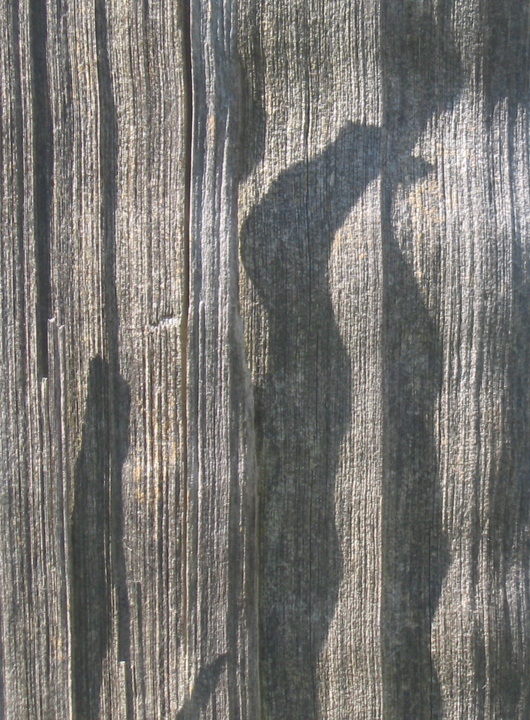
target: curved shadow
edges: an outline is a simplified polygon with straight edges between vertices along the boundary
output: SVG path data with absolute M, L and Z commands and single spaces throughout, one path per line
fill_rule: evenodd
M 530 7 L 525 0 L 504 0 L 500 3 L 493 0 L 479 0 L 481 24 L 480 33 L 481 42 L 477 44 L 476 64 L 486 102 L 487 119 L 491 120 L 492 113 L 497 103 L 507 100 L 512 113 L 518 105 L 528 106 L 530 99 L 529 45 L 530 27 Z
M 439 5 L 436 18 L 430 13 L 417 14 L 417 4 L 408 0 L 386 4 L 382 19 L 382 34 L 385 39 L 382 68 L 387 142 L 382 187 L 385 294 L 385 358 L 387 425 L 385 433 L 386 469 L 383 493 L 383 604 L 382 611 L 384 720 L 441 718 L 443 711 L 438 680 L 433 667 L 430 648 L 430 628 L 449 558 L 442 526 L 434 431 L 434 415 L 441 388 L 442 350 L 436 322 L 422 296 L 407 256 L 392 230 L 392 205 L 399 182 L 403 182 L 403 160 L 430 119 L 450 105 L 474 72 L 476 89 L 483 102 L 485 138 L 494 129 L 494 110 L 503 102 L 508 113 L 507 151 L 510 174 L 514 173 L 515 128 L 518 109 L 530 101 L 530 7 L 521 0 L 478 0 L 478 38 L 471 66 L 464 75 L 450 34 L 450 0 Z M 522 702 L 528 710 L 530 692 L 522 659 L 524 630 L 512 628 L 514 608 L 507 595 L 510 569 L 527 565 L 529 548 L 524 536 L 530 524 L 528 478 L 530 459 L 528 402 L 530 395 L 528 380 L 530 289 L 524 243 L 514 224 L 512 246 L 512 317 L 491 311 L 492 323 L 485 331 L 490 363 L 499 363 L 494 372 L 507 372 L 503 414 L 498 420 L 503 437 L 503 451 L 489 477 L 475 476 L 475 495 L 482 500 L 487 492 L 488 529 L 485 535 L 483 512 L 476 508 L 473 533 L 472 582 L 485 581 L 478 549 L 487 545 L 489 581 L 504 593 L 504 606 L 487 609 L 496 626 L 494 642 L 477 631 L 474 644 L 478 713 L 484 713 L 486 684 L 493 706 L 512 718 L 520 715 Z M 491 135 L 490 158 L 498 155 L 499 136 Z M 490 171 L 490 194 L 494 183 L 493 159 Z M 516 184 L 511 177 L 511 193 Z M 486 655 L 491 669 L 486 670 Z
M 420 180 L 433 169 L 420 161 L 411 161 L 410 154 L 430 120 L 452 105 L 462 88 L 462 70 L 451 27 L 451 0 L 441 0 L 436 9 L 411 0 L 384 3 L 381 20 L 382 48 L 383 127 L 385 132 L 384 165 L 381 180 L 381 198 L 383 257 L 383 355 L 385 422 L 383 430 L 384 466 L 382 493 L 382 583 L 381 616 L 383 720 L 434 720 L 443 716 L 440 687 L 431 652 L 432 624 L 443 580 L 449 565 L 448 541 L 443 528 L 435 419 L 441 393 L 443 353 L 437 318 L 429 307 L 415 274 L 408 243 L 396 235 L 393 217 L 395 203 L 402 194 L 402 187 Z M 440 276 L 439 268 L 433 268 L 434 276 Z
M 340 445 L 349 423 L 351 366 L 335 320 L 326 273 L 333 236 L 372 178 L 381 171 L 381 210 L 383 254 L 384 464 L 382 495 L 382 605 L 381 609 L 383 720 L 435 720 L 443 715 L 442 697 L 431 651 L 432 624 L 449 561 L 448 541 L 443 528 L 435 424 L 442 386 L 443 349 L 435 310 L 430 307 L 416 276 L 408 244 L 396 235 L 393 214 L 404 184 L 417 182 L 433 168 L 411 158 L 412 150 L 429 123 L 455 102 L 472 72 L 480 71 L 487 123 L 491 122 L 495 106 L 506 99 L 510 117 L 510 142 L 513 146 L 517 108 L 530 100 L 529 47 L 530 10 L 519 0 L 479 0 L 483 28 L 475 69 L 464 69 L 454 39 L 452 0 L 442 0 L 434 7 L 411 0 L 392 0 L 381 7 L 383 129 L 349 124 L 319 156 L 283 171 L 245 221 L 241 236 L 241 258 L 268 315 L 267 372 L 255 389 L 260 479 L 260 613 L 262 696 L 267 718 L 317 718 L 317 663 L 336 604 L 341 571 L 333 495 Z M 527 558 L 530 497 L 527 480 L 530 466 L 529 423 L 530 286 L 521 237 L 513 238 L 513 337 L 509 344 L 505 414 L 509 440 L 499 476 L 490 481 L 492 513 L 489 546 L 492 566 L 505 573 L 514 551 Z M 492 692 L 515 718 L 519 701 L 530 703 L 530 691 L 521 670 L 521 651 L 508 628 L 498 639 L 498 671 Z M 477 638 L 477 665 L 484 639 Z M 482 532 L 477 519 L 476 548 Z M 486 671 L 477 666 L 477 679 Z
M 384 449 L 385 465 L 382 501 L 382 601 L 381 612 L 383 703 L 385 720 L 441 718 L 442 710 L 439 684 L 431 656 L 431 627 L 449 559 L 447 541 L 443 531 L 435 438 L 435 413 L 441 390 L 442 350 L 435 323 L 424 302 L 412 270 L 396 243 L 389 241 L 384 250 L 386 295 L 384 302 L 386 417 L 384 432 Z
M 317 663 L 337 601 L 342 562 L 335 523 L 334 487 L 341 442 L 350 421 L 351 364 L 335 319 L 328 281 L 328 263 L 334 236 L 358 198 L 379 171 L 380 129 L 349 123 L 320 155 L 285 170 L 271 185 L 263 200 L 252 209 L 242 228 L 240 243 L 242 261 L 267 313 L 269 329 L 267 373 L 255 391 L 255 406 L 258 441 L 259 487 L 259 538 L 261 695 L 267 718 L 305 720 L 318 717 L 317 682 Z

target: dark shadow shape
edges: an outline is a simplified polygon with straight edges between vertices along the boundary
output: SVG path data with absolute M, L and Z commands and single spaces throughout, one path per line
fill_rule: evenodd
M 273 182 L 263 200 L 252 209 L 241 230 L 240 250 L 245 269 L 267 312 L 269 330 L 267 373 L 255 390 L 255 412 L 258 442 L 259 484 L 260 671 L 261 675 L 261 695 L 266 717 L 275 720 L 310 720 L 319 716 L 317 664 L 336 605 L 343 563 L 335 523 L 334 487 L 341 442 L 350 422 L 351 364 L 335 320 L 328 279 L 328 263 L 334 238 L 356 201 L 380 171 L 380 129 L 350 122 L 323 152 L 286 170 Z
M 449 561 L 447 540 L 442 527 L 441 502 L 435 441 L 435 413 L 441 390 L 442 351 L 435 323 L 423 300 L 411 267 L 395 242 L 389 242 L 384 251 L 385 277 L 385 393 L 386 415 L 384 438 L 384 467 L 382 510 L 382 665 L 384 720 L 434 719 L 442 718 L 442 705 L 439 684 L 431 656 L 431 626 Z
M 434 414 L 441 387 L 442 351 L 435 318 L 431 317 L 405 252 L 392 230 L 392 205 L 398 183 L 407 179 L 403 170 L 407 155 L 430 119 L 451 106 L 464 84 L 472 81 L 462 71 L 450 30 L 451 2 L 447 0 L 437 9 L 437 18 L 428 12 L 419 14 L 416 2 L 388 2 L 382 15 L 384 126 L 387 139 L 382 186 L 384 257 L 385 372 L 386 382 L 387 428 L 385 434 L 385 483 L 383 493 L 383 688 L 385 720 L 440 718 L 443 713 L 439 684 L 430 656 L 430 627 L 449 560 L 447 542 L 443 534 L 434 437 Z M 521 238 L 513 238 L 513 341 L 501 338 L 504 319 L 497 316 L 487 332 L 494 346 L 511 348 L 499 362 L 508 362 L 508 389 L 504 413 L 512 428 L 495 477 L 490 479 L 489 565 L 505 588 L 507 584 L 506 570 L 514 553 L 529 554 L 514 531 L 524 534 L 530 523 L 528 480 L 530 461 L 527 402 L 530 397 L 527 376 L 530 342 L 528 269 L 522 263 Z M 493 114 L 499 103 L 507 102 L 509 118 L 509 143 L 513 146 L 517 109 L 530 101 L 530 6 L 521 0 L 481 0 L 478 6 L 479 34 L 473 71 L 478 92 L 484 94 L 485 128 L 493 128 Z M 508 598 L 504 600 L 505 631 L 499 630 L 487 653 L 495 668 L 488 679 L 491 695 L 508 718 L 517 716 L 522 695 L 527 708 L 530 693 L 509 622 Z M 484 712 L 486 673 L 486 640 L 477 633 L 475 643 L 479 715 Z M 473 582 L 478 580 L 483 523 L 478 505 L 475 514 Z M 483 497 L 485 477 L 475 477 L 475 496 Z M 492 163 L 496 152 L 492 143 Z
M 109 578 L 109 448 L 108 366 L 98 355 L 90 364 L 81 449 L 76 464 L 74 478 L 74 503 L 71 532 L 72 565 L 72 649 L 74 712 L 76 718 L 97 720 L 101 714 L 99 706 L 102 666 L 108 648 L 111 629 L 111 588 Z
M 412 255 L 405 239 L 396 237 L 393 221 L 393 205 L 402 187 L 422 179 L 432 168 L 417 162 L 411 165 L 410 154 L 430 120 L 452 106 L 462 89 L 462 68 L 451 25 L 452 0 L 442 0 L 435 8 L 412 0 L 391 0 L 383 5 L 381 21 L 382 60 L 383 128 L 385 136 L 381 182 L 383 261 L 383 356 L 385 421 L 383 430 L 382 543 L 382 585 L 381 616 L 383 720 L 436 720 L 444 715 L 440 687 L 431 652 L 431 630 L 443 580 L 449 565 L 448 541 L 443 529 L 435 420 L 441 394 L 443 353 L 437 318 L 429 307 L 414 272 Z M 434 266 L 433 277 L 440 277 L 440 267 Z
M 520 105 L 528 106 L 530 99 L 529 47 L 530 43 L 530 4 L 525 0 L 504 0 L 500 3 L 493 0 L 479 0 L 480 30 L 480 40 L 477 44 L 476 73 L 480 80 L 486 102 L 487 119 L 491 121 L 495 106 L 506 99 L 512 112 Z
M 112 591 L 111 534 L 113 506 L 111 501 L 110 462 L 112 437 L 111 428 L 110 395 L 111 389 L 108 363 L 97 355 L 90 362 L 81 448 L 76 464 L 74 478 L 74 501 L 71 530 L 72 566 L 72 647 L 74 714 L 78 719 L 97 720 L 100 716 L 100 699 L 103 663 L 108 650 L 112 628 Z M 119 434 L 117 438 L 119 463 L 123 463 L 127 453 L 129 408 L 130 402 L 128 386 L 121 378 L 115 389 L 117 396 L 115 401 L 122 408 Z
M 270 333 L 268 374 L 255 390 L 260 472 L 260 592 L 262 695 L 268 717 L 311 718 L 317 715 L 315 666 L 335 606 L 340 573 L 340 556 L 333 519 L 332 492 L 338 449 L 347 424 L 348 400 L 327 413 L 328 430 L 317 434 L 315 427 L 327 427 L 321 407 L 348 395 L 350 367 L 335 324 L 325 277 L 331 240 L 344 214 L 366 186 L 341 177 L 331 198 L 325 194 L 329 179 L 326 167 L 335 149 L 331 145 L 317 160 L 295 166 L 281 175 L 244 224 L 241 240 L 242 261 L 268 313 Z M 452 0 L 443 0 L 434 6 L 408 0 L 392 0 L 382 6 L 381 34 L 384 113 L 384 141 L 381 183 L 384 281 L 385 473 L 383 482 L 382 593 L 382 676 L 384 720 L 435 720 L 443 715 L 443 703 L 431 651 L 432 623 L 450 558 L 442 521 L 435 423 L 442 382 L 443 349 L 436 318 L 423 295 L 406 244 L 395 235 L 391 215 L 400 184 L 421 180 L 430 167 L 410 158 L 411 151 L 430 121 L 451 107 L 467 82 L 452 31 Z M 509 390 L 505 410 L 518 456 L 508 448 L 493 486 L 490 549 L 492 564 L 501 573 L 514 549 L 528 557 L 530 443 L 528 439 L 530 391 L 527 376 L 530 341 L 530 288 L 522 258 L 521 238 L 514 238 L 514 338 L 508 358 Z M 491 120 L 497 104 L 507 99 L 512 143 L 517 109 L 530 100 L 529 5 L 519 0 L 481 0 L 482 33 L 475 70 L 485 97 L 486 120 Z M 498 640 L 498 668 L 492 692 L 508 715 L 515 716 L 521 695 L 528 708 L 530 693 L 509 628 Z M 316 391 L 316 377 L 326 377 L 331 364 L 325 353 L 336 356 L 335 379 Z M 477 686 L 485 671 L 484 639 L 477 637 Z M 312 495 L 323 499 L 315 533 L 311 533 Z M 327 593 L 311 587 L 314 576 L 327 580 Z M 377 172 L 359 149 L 360 165 L 367 162 L 373 178 Z M 326 336 L 324 353 L 317 340 Z M 326 551 L 313 552 L 324 543 Z M 304 492 L 304 480 L 312 491 Z M 320 207 L 314 202 L 321 192 Z
M 195 680 L 194 686 L 190 697 L 186 699 L 182 707 L 176 716 L 176 720 L 199 720 L 201 711 L 205 710 L 210 699 L 214 693 L 222 672 L 226 664 L 228 654 L 222 654 L 211 663 L 200 670 Z

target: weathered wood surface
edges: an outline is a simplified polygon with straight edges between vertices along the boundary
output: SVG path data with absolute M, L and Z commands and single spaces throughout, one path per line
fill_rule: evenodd
M 185 595 L 182 408 L 183 378 L 182 324 L 186 281 L 186 183 L 188 103 L 184 25 L 176 3 L 36 2 L 6 0 L 1 9 L 2 237 L 2 478 L 1 525 L 2 705 L 5 718 L 174 718 L 188 693 L 184 605 Z
M 159 719 L 368 720 L 526 720 L 530 714 L 530 404 L 529 9 L 524 0 L 325 0 L 270 3 L 230 0 L 0 0 L 1 361 L 0 366 L 0 719 Z

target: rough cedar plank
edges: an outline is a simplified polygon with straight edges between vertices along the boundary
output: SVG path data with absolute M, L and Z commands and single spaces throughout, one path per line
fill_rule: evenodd
M 64 396 L 66 436 L 63 452 L 66 470 L 64 543 L 68 572 L 69 689 L 71 718 L 130 717 L 132 700 L 130 655 L 123 648 L 128 604 L 123 553 L 122 463 L 126 448 L 130 397 L 126 382 L 121 374 L 118 341 L 119 313 L 116 295 L 116 188 L 117 142 L 110 60 L 107 8 L 102 2 L 66 4 L 48 3 L 46 7 L 52 154 L 51 166 L 52 182 L 51 230 L 49 243 L 50 311 L 64 335 Z M 120 661 L 127 663 L 125 673 L 121 672 Z
M 81 429 L 71 446 L 72 483 L 71 532 L 72 541 L 74 650 L 72 661 L 74 713 L 86 712 L 89 717 L 163 717 L 176 714 L 184 696 L 178 685 L 185 659 L 181 638 L 183 573 L 179 560 L 181 464 L 181 334 L 184 263 L 186 117 L 183 60 L 182 19 L 171 3 L 148 7 L 100 2 L 71 4 L 57 20 L 56 93 L 69 93 L 66 119 L 59 103 L 56 123 L 66 123 L 66 135 L 57 132 L 60 165 L 64 167 L 65 193 L 73 192 L 79 215 L 58 214 L 55 263 L 58 314 L 72 338 L 70 371 L 71 401 Z M 84 587 L 99 574 L 101 587 L 91 595 Z M 61 253 L 71 242 L 72 229 L 79 250 Z M 91 641 L 90 625 L 96 617 L 99 630 Z M 74 138 L 70 149 L 60 145 L 67 134 Z M 101 422 L 99 444 L 89 439 Z M 71 275 L 78 280 L 75 289 L 67 286 Z M 86 511 L 87 499 L 96 505 L 94 512 Z M 87 347 L 80 353 L 78 333 Z M 85 488 L 84 476 L 90 477 L 90 490 Z
M 440 450 L 443 530 L 447 533 L 448 561 L 442 578 L 440 600 L 433 627 L 434 660 L 441 687 L 444 712 L 448 717 L 524 717 L 529 713 L 528 652 L 528 527 L 529 523 L 527 375 L 529 345 L 528 296 L 528 104 L 529 100 L 528 41 L 530 30 L 527 6 L 513 1 L 498 7 L 489 2 L 456 5 L 454 25 L 462 66 L 463 88 L 450 116 L 442 116 L 438 131 L 447 150 L 438 164 L 444 182 L 441 208 L 447 217 L 447 237 L 442 244 L 445 269 L 442 279 L 443 314 L 440 330 L 445 353 L 440 424 Z M 470 14 L 476 21 L 473 27 L 466 22 Z
M 21 250 L 23 246 L 23 120 L 21 114 L 21 84 L 18 39 L 19 18 L 15 6 L 2 2 L 2 32 L 1 53 L 2 91 L 1 140 L 2 201 L 1 207 L 2 257 L 2 310 L 3 330 L 1 334 L 2 354 L 2 451 L 0 456 L 2 464 L 2 562 L 2 705 L 5 711 L 6 701 L 19 697 L 21 707 L 32 701 L 27 696 L 28 684 L 25 672 L 28 658 L 26 653 L 14 672 L 7 674 L 6 669 L 13 665 L 19 648 L 27 648 L 25 619 L 16 613 L 20 596 L 24 593 L 24 559 L 27 553 L 23 509 L 26 474 L 20 462 L 20 447 L 27 436 L 21 404 L 20 378 L 24 377 L 22 363 L 17 361 L 25 336 L 21 312 L 23 308 L 23 262 Z
M 186 21 L 182 4 L 163 2 L 146 5 L 115 3 L 108 4 L 109 56 L 112 73 L 118 139 L 116 193 L 116 291 L 120 322 L 119 336 L 120 372 L 128 383 L 131 397 L 128 452 L 123 467 L 123 553 L 127 571 L 131 678 L 134 697 L 133 717 L 158 718 L 175 717 L 187 695 L 185 628 L 184 514 L 185 488 L 183 477 L 184 427 L 182 423 L 183 377 L 182 335 L 185 331 L 187 214 L 187 170 L 189 139 Z
M 61 487 L 48 482 L 51 466 L 48 384 L 42 376 L 46 371 L 46 347 L 47 313 L 39 314 L 39 300 L 47 296 L 45 260 L 49 232 L 47 211 L 49 202 L 40 185 L 47 161 L 41 150 L 39 121 L 45 133 L 46 119 L 39 116 L 43 108 L 42 96 L 34 89 L 41 80 L 44 47 L 38 36 L 39 17 L 32 5 L 22 2 L 2 5 L 2 53 L 1 57 L 2 99 L 1 159 L 2 173 L 2 431 L 2 518 L 1 523 L 2 627 L 2 714 L 6 717 L 43 717 L 50 714 L 68 714 L 68 683 L 65 564 L 60 533 L 63 526 Z

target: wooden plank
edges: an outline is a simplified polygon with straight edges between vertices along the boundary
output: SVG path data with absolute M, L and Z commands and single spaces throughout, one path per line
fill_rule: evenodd
M 526 214 L 527 192 L 528 17 L 522 3 L 456 2 L 431 5 L 414 1 L 373 4 L 333 2 L 249 9 L 242 24 L 241 49 L 246 76 L 246 175 L 240 196 L 243 317 L 255 392 L 260 504 L 260 646 L 262 693 L 265 717 L 481 717 L 524 716 L 528 700 L 526 637 L 527 500 L 525 485 L 527 455 L 524 367 L 527 350 Z M 333 168 L 334 194 L 326 194 Z
M 130 717 L 160 718 L 175 717 L 187 694 L 185 628 L 184 502 L 185 443 L 183 413 L 184 374 L 183 370 L 187 295 L 187 167 L 190 143 L 186 24 L 182 4 L 168 3 L 112 3 L 108 4 L 109 61 L 112 72 L 118 142 L 116 189 L 116 301 L 120 323 L 116 344 L 119 351 L 120 372 L 128 385 L 130 401 L 128 451 L 122 467 L 123 536 L 120 549 L 127 610 L 122 626 L 118 661 L 123 661 L 131 699 Z
M 190 293 L 187 364 L 188 375 L 187 408 L 188 467 L 187 486 L 187 617 L 190 695 L 182 711 L 182 718 L 242 718 L 259 716 L 259 691 L 257 653 L 255 537 L 256 482 L 251 387 L 245 359 L 243 330 L 238 306 L 237 145 L 238 133 L 237 3 L 231 0 L 215 3 L 193 0 L 191 7 L 191 49 L 193 92 L 193 133 L 191 177 L 190 248 Z
M 190 150 L 182 11 L 171 3 L 153 5 L 77 1 L 70 3 L 8 3 L 2 6 L 2 314 L 5 331 L 2 338 L 2 528 L 6 540 L 2 545 L 2 705 L 6 717 L 28 718 L 175 717 L 184 699 L 183 597 L 181 482 L 182 466 L 182 327 L 186 297 L 186 158 Z
M 443 698 L 432 645 L 432 625 L 440 595 L 441 586 L 450 558 L 442 511 L 442 488 L 446 481 L 440 469 L 439 407 L 443 397 L 442 380 L 447 355 L 439 331 L 444 322 L 443 303 L 451 288 L 444 288 L 444 197 L 448 190 L 439 171 L 438 150 L 445 147 L 442 130 L 446 114 L 450 114 L 462 89 L 462 69 L 451 15 L 445 6 L 431 10 L 419 3 L 409 3 L 404 11 L 399 3 L 386 4 L 381 23 L 383 41 L 382 70 L 383 124 L 385 131 L 381 180 L 381 216 L 383 251 L 383 302 L 382 345 L 384 361 L 384 403 L 386 411 L 382 431 L 384 446 L 384 469 L 382 493 L 381 662 L 384 718 L 395 718 L 409 713 L 418 718 L 442 717 Z
M 2 226 L 2 449 L 2 516 L 1 520 L 2 624 L 2 714 L 5 718 L 69 715 L 68 670 L 68 643 L 63 500 L 60 450 L 61 444 L 58 379 L 62 371 L 55 366 L 53 376 L 47 379 L 48 282 L 47 249 L 49 238 L 49 199 L 47 180 L 48 156 L 45 142 L 49 126 L 45 94 L 47 76 L 42 72 L 45 44 L 39 11 L 27 2 L 2 4 L 1 106 Z
M 438 608 L 433 625 L 433 651 L 446 715 L 458 717 L 525 717 L 528 713 L 528 546 L 526 541 L 528 524 L 528 425 L 526 409 L 528 340 L 528 234 L 527 230 L 528 166 L 528 9 L 520 3 L 508 2 L 501 8 L 487 2 L 456 6 L 455 25 L 466 85 L 458 100 L 449 123 L 446 116 L 440 124 L 446 150 L 439 165 L 444 177 L 447 237 L 445 241 L 441 337 L 445 352 L 440 428 L 440 460 L 443 471 L 441 515 L 449 552 Z M 468 12 L 481 21 L 473 29 L 463 21 Z M 452 633 L 456 642 L 447 642 Z

